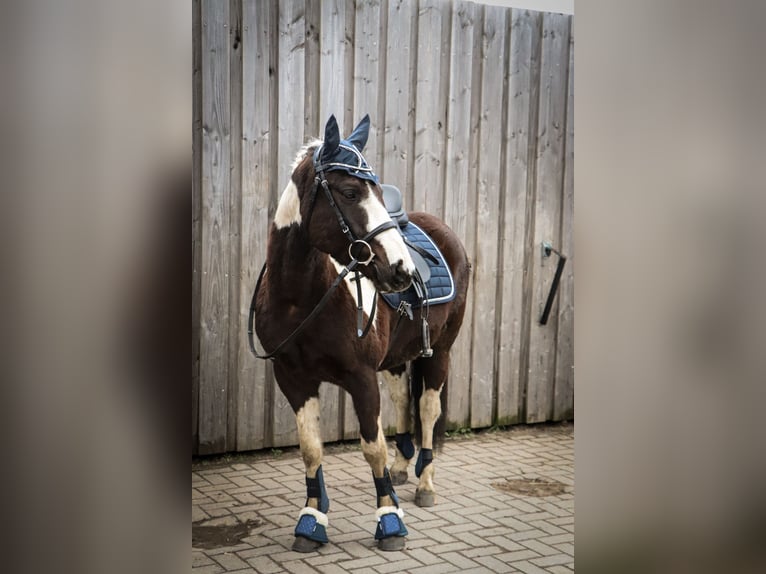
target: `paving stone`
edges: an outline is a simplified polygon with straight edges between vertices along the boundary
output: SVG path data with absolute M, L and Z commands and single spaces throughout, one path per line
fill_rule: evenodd
M 536 565 L 541 567 L 545 567 L 559 565 L 564 565 L 573 564 L 573 557 L 565 554 L 556 554 L 554 555 L 547 556 L 540 558 L 531 560 L 532 563 Z
M 305 498 L 302 461 L 296 449 L 287 450 L 277 459 L 256 460 L 208 469 L 201 465 L 192 470 L 192 516 L 209 524 L 225 526 L 250 519 L 261 522 L 245 537 L 228 548 L 193 549 L 193 573 L 199 574 L 259 572 L 264 574 L 299 573 L 342 574 L 352 572 L 434 574 L 446 572 L 483 573 L 565 574 L 574 570 L 573 424 L 475 435 L 471 439 L 449 440 L 436 460 L 437 503 L 433 508 L 419 508 L 413 504 L 417 482 L 411 467 L 409 482 L 396 488 L 410 533 L 403 552 L 386 553 L 379 550 L 373 537 L 375 495 L 368 467 L 359 451 L 333 453 L 330 446 L 322 461 L 331 504 L 328 533 L 331 541 L 312 555 L 292 552 L 296 519 Z M 553 478 L 569 486 L 561 496 L 539 498 L 497 491 L 491 483 L 524 476 Z M 389 444 L 391 461 L 395 452 Z
M 247 563 L 233 553 L 226 553 L 215 556 L 214 560 L 227 571 L 239 570 L 248 567 Z
M 264 555 L 247 560 L 248 564 L 257 572 L 264 574 L 273 574 L 282 570 L 281 566 L 273 561 L 269 556 Z
M 522 561 L 514 563 L 514 567 L 526 574 L 549 574 L 546 570 L 531 563 L 526 561 Z

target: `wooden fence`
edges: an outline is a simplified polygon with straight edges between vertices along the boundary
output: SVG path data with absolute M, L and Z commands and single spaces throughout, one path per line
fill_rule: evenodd
M 193 330 L 192 451 L 203 454 L 297 444 L 294 415 L 275 383 L 270 363 L 253 359 L 246 346 L 246 322 L 250 296 L 265 256 L 268 228 L 297 150 L 307 140 L 321 135 L 325 120 L 334 112 L 345 135 L 366 112 L 373 123 L 365 155 L 384 181 L 401 187 L 409 210 L 425 210 L 440 216 L 462 237 L 473 266 L 472 285 L 462 332 L 453 348 L 449 400 L 449 427 L 477 427 L 573 418 L 573 17 L 447 0 L 196 0 L 193 4 L 194 70 Z M 323 438 L 328 441 L 357 437 L 359 431 L 350 401 L 338 387 L 322 385 Z M 548 325 L 537 324 L 556 267 L 556 256 L 542 258 L 541 242 L 548 241 L 569 257 Z M 383 422 L 392 431 L 393 407 L 383 392 Z

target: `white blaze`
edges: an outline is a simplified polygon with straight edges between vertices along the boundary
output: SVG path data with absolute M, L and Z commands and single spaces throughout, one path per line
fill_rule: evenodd
M 300 201 L 297 188 L 295 184 L 291 179 L 281 195 L 274 218 L 274 222 L 277 228 L 283 228 L 288 227 L 293 224 L 301 224 Z
M 397 229 L 391 228 L 377 235 L 374 239 L 380 243 L 386 254 L 389 264 L 395 266 L 398 261 L 402 261 L 403 267 L 406 272 L 411 273 L 415 272 L 415 267 L 408 250 Z M 383 204 L 376 197 L 369 183 L 367 183 L 368 195 L 359 205 L 367 214 L 368 222 L 366 231 L 369 232 L 391 219 Z

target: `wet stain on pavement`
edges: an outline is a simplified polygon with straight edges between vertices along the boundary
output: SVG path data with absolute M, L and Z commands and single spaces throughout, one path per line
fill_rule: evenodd
M 244 522 L 237 522 L 233 524 L 204 524 L 210 520 L 197 521 L 192 523 L 192 546 L 196 548 L 205 549 L 212 549 L 233 546 L 242 541 L 242 539 L 250 535 L 251 530 L 261 525 L 262 521 L 255 519 L 249 519 Z
M 512 479 L 506 478 L 504 482 L 495 482 L 490 485 L 498 491 L 514 494 L 519 494 L 527 496 L 539 497 L 554 496 L 563 494 L 567 492 L 566 485 L 560 482 L 554 480 L 542 478 L 530 478 Z

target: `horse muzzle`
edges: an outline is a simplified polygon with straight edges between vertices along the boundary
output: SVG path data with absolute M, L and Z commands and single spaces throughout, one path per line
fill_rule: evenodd
M 379 291 L 383 293 L 400 292 L 409 288 L 412 283 L 412 276 L 410 272 L 406 270 L 401 260 L 395 265 L 389 265 L 387 269 L 383 270 L 378 266 L 373 267 L 377 276 L 375 281 Z

